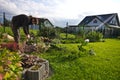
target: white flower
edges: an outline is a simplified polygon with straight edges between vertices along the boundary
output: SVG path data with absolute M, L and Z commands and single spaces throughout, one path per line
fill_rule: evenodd
M 89 42 L 89 39 L 85 39 L 85 42 Z

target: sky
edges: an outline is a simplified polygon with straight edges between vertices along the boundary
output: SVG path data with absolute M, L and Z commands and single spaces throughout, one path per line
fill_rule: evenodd
M 46 18 L 47 18 L 56 26 L 65 27 L 67 22 L 68 22 L 68 25 L 78 25 L 78 23 L 86 17 L 84 16 L 95 15 L 105 14 L 114 13 L 118 13 L 119 17 L 120 15 L 120 0 L 0 0 L 0 13 L 5 12 L 6 12 L 6 14 L 16 15 L 21 14 L 31 15 L 35 17 Z

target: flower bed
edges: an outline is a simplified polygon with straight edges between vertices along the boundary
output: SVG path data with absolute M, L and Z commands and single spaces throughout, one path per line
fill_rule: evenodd
M 0 48 L 0 80 L 18 80 L 18 77 L 20 80 L 21 76 L 20 73 L 21 75 L 23 68 L 22 70 L 21 62 L 21 58 L 18 52 L 11 52 L 11 51 L 6 49 Z
M 42 59 L 39 61 L 37 62 L 41 62 L 40 63 L 45 65 L 45 69 L 44 76 L 47 77 L 48 77 L 49 73 L 49 61 L 44 59 Z
M 23 62 L 22 66 L 24 69 L 23 74 L 23 78 L 26 80 L 41 80 L 46 78 L 47 76 L 48 78 L 49 72 L 49 61 L 44 59 L 42 59 L 36 56 L 31 55 L 27 55 L 26 54 L 22 55 L 22 64 Z M 37 77 L 35 78 L 33 78 L 33 77 Z M 40 66 L 40 70 L 39 68 Z M 31 79 L 31 75 L 32 77 Z
M 31 67 L 27 70 L 27 74 L 25 75 L 27 75 L 27 79 L 25 80 L 43 80 L 44 78 L 45 65 L 43 64 L 37 64 L 39 65 L 35 65 Z

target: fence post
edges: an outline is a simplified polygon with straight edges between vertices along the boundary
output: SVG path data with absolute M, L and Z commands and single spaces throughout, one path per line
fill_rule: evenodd
M 5 12 L 3 12 L 3 27 L 5 33 Z
M 68 21 L 66 24 L 66 40 L 68 36 Z

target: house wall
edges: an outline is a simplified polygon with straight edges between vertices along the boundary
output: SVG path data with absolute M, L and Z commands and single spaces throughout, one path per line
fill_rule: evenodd
M 80 28 L 78 27 L 68 27 L 68 32 L 79 32 L 80 30 Z
M 42 27 L 53 27 L 53 25 L 47 20 L 45 20 L 43 24 L 45 25 Z M 39 29 L 39 25 L 35 24 L 37 25 L 29 25 L 29 28 L 32 29 L 38 30 Z
M 44 22 L 45 27 L 53 27 L 53 25 L 51 25 L 51 23 L 47 20 L 45 21 Z
M 91 26 L 89 27 L 84 27 L 85 32 L 94 31 L 96 28 L 97 27 L 93 27 Z
M 110 24 L 118 26 L 117 20 L 115 16 L 110 22 Z
M 86 25 L 88 26 L 92 26 L 96 27 L 100 25 L 101 24 L 103 24 L 101 21 L 96 18 L 94 19 Z M 96 23 L 94 22 L 96 19 L 97 22 Z
M 39 30 L 37 29 L 39 29 L 39 25 L 29 25 L 29 29 Z
M 80 28 L 78 27 L 76 27 L 76 32 L 79 32 L 80 30 Z
M 99 19 L 96 18 L 94 19 L 85 26 L 84 29 L 86 32 L 91 31 L 99 30 L 100 31 L 101 29 L 101 33 L 105 27 L 104 23 L 99 20 Z M 96 21 L 96 22 L 93 21 L 97 20 Z

